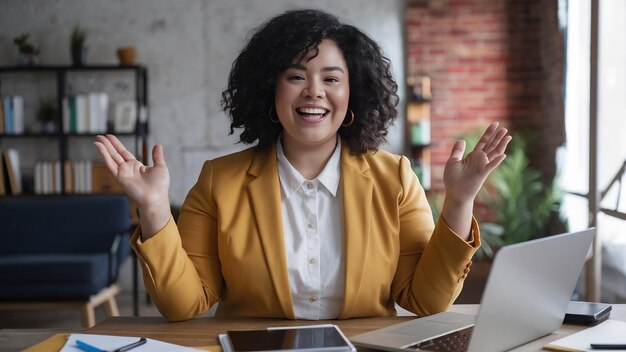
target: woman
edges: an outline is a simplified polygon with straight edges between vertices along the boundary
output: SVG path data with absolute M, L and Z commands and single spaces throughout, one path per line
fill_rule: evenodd
M 472 152 L 463 160 L 464 141 L 456 142 L 444 172 L 446 195 L 441 218 L 434 225 L 425 195 L 406 158 L 377 150 L 396 114 L 397 86 L 390 72 L 390 65 L 377 44 L 356 28 L 340 23 L 335 17 L 319 11 L 303 10 L 282 13 L 259 28 L 235 61 L 222 100 L 223 108 L 232 117 L 231 132 L 242 127 L 241 142 L 258 144 L 247 150 L 206 162 L 199 177 L 182 206 L 177 225 L 170 215 L 168 195 L 169 177 L 161 145 L 153 148 L 154 167 L 143 166 L 114 136 L 98 136 L 95 143 L 110 170 L 139 208 L 141 224 L 130 241 L 142 266 L 146 288 L 162 314 L 172 321 L 188 319 L 205 311 L 219 301 L 217 316 L 271 317 L 297 319 L 329 319 L 395 315 L 394 302 L 420 316 L 447 310 L 459 293 L 470 266 L 473 253 L 480 244 L 478 228 L 472 216 L 473 199 L 490 172 L 502 162 L 510 137 L 493 123 Z

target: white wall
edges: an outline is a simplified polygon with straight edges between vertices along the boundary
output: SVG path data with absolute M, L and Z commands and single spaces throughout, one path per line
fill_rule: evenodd
M 232 63 L 250 31 L 272 16 L 289 9 L 309 7 L 318 8 L 334 14 L 362 29 L 380 43 L 393 65 L 394 74 L 400 85 L 400 94 L 403 98 L 404 59 L 403 54 L 403 0 L 322 0 L 315 2 L 296 0 L 106 0 L 26 0 L 22 1 L 0 0 L 0 65 L 13 65 L 17 59 L 16 50 L 12 43 L 13 38 L 23 32 L 31 33 L 34 43 L 41 48 L 40 60 L 42 64 L 67 64 L 69 60 L 68 38 L 72 26 L 78 22 L 90 30 L 88 64 L 116 64 L 115 49 L 120 46 L 135 45 L 138 50 L 138 62 L 149 67 L 150 142 L 163 144 L 172 180 L 170 196 L 172 204 L 180 204 L 195 181 L 204 160 L 244 147 L 236 144 L 236 136 L 228 136 L 230 121 L 220 109 L 219 101 Z M 390 143 L 383 148 L 398 153 L 402 150 L 403 137 L 400 127 L 404 108 L 400 106 L 401 115 L 388 137 Z M 88 140 L 83 142 L 85 147 L 73 149 L 72 158 L 97 157 Z M 50 158 L 55 155 L 48 147 L 35 149 L 38 158 Z M 4 84 L 0 93 L 9 94 L 14 87 Z M 129 89 L 125 84 L 118 81 L 111 84 L 116 88 Z M 35 161 L 26 157 L 25 164 Z M 23 145 L 19 148 L 32 148 Z

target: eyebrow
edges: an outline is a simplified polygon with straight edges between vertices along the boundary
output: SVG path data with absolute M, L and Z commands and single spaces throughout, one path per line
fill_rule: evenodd
M 341 73 L 345 73 L 345 72 L 341 67 L 335 66 L 331 66 L 322 68 L 323 73 L 324 72 L 333 71 L 340 71 Z M 298 64 L 291 64 L 287 67 L 290 68 L 291 68 L 307 71 L 306 67 L 302 65 Z

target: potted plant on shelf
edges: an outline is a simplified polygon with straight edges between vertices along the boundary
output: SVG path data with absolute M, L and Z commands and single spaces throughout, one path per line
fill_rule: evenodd
M 130 66 L 135 65 L 136 57 L 137 54 L 134 46 L 131 46 L 127 47 L 121 47 L 117 49 L 117 55 L 121 66 Z
M 47 98 L 39 101 L 36 114 L 36 119 L 40 122 L 41 134 L 51 134 L 55 133 L 55 120 L 57 116 L 57 112 L 56 103 L 52 98 Z
M 71 32 L 70 39 L 70 48 L 72 63 L 72 65 L 77 66 L 84 66 L 85 64 L 88 49 L 85 44 L 88 34 L 87 30 L 78 24 L 76 24 L 73 28 Z
M 37 64 L 38 58 L 40 51 L 28 40 L 30 35 L 28 33 L 24 33 L 14 39 L 14 43 L 18 48 L 19 53 L 18 64 L 20 66 L 32 66 Z

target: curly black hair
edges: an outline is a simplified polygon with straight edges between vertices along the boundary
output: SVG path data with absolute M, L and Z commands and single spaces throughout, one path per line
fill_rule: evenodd
M 341 127 L 338 132 L 353 154 L 361 154 L 377 150 L 380 144 L 385 142 L 388 128 L 397 115 L 396 106 L 398 102 L 397 85 L 390 71 L 390 61 L 383 54 L 379 45 L 365 34 L 353 26 L 341 23 L 335 16 L 318 10 L 293 10 L 278 15 L 256 29 L 248 43 L 233 63 L 229 77 L 227 89 L 222 92 L 222 109 L 231 116 L 230 134 L 234 133 L 235 128 L 244 128 L 239 140 L 244 143 L 253 143 L 258 140 L 258 147 L 263 149 L 272 145 L 282 130 L 282 126 L 271 121 L 269 115 L 274 104 L 276 81 L 295 59 L 302 60 L 308 51 L 316 48 L 325 39 L 333 40 L 341 50 L 348 68 L 350 89 L 349 108 L 355 113 L 355 122 L 348 127 Z

